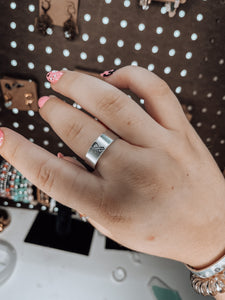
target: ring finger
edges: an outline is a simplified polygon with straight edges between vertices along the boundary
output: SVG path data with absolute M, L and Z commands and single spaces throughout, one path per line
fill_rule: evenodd
M 48 100 L 43 103 L 42 98 L 39 101 L 40 109 L 40 113 L 44 120 L 49 123 L 58 136 L 80 157 L 85 161 L 85 155 L 95 139 L 100 135 L 106 131 L 106 127 L 102 124 L 86 114 L 79 110 L 74 108 L 70 105 L 66 103 L 54 96 L 50 96 Z

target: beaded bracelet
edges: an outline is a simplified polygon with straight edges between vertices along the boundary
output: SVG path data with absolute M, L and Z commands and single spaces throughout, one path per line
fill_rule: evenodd
M 29 203 L 34 199 L 32 185 L 25 177 L 10 164 L 7 162 L 3 160 L 0 165 L 0 196 L 4 197 L 5 198 L 11 199 L 17 202 Z
M 48 195 L 39 189 L 33 186 L 33 184 L 26 179 L 23 175 L 10 164 L 7 161 L 3 160 L 0 163 L 0 197 L 6 198 L 10 200 L 14 201 L 18 203 L 31 204 L 33 208 L 33 206 L 38 204 L 42 205 L 41 209 L 45 210 L 48 206 L 50 212 L 57 211 L 56 202 L 54 199 L 50 199 Z

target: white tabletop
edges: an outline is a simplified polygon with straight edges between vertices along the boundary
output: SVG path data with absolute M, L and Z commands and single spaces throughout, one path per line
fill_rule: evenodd
M 90 255 L 86 256 L 27 243 L 24 240 L 38 212 L 36 211 L 12 208 L 7 208 L 11 215 L 12 219 L 11 223 L 0 235 L 0 239 L 5 240 L 12 244 L 17 252 L 17 264 L 14 272 L 10 278 L 0 287 L 0 299 L 15 300 L 63 300 L 61 299 L 72 300 L 76 299 L 83 300 L 149 300 L 153 300 L 149 288 L 148 283 L 153 276 L 157 276 L 159 278 L 172 288 L 178 291 L 183 300 L 198 300 L 207 298 L 195 294 L 190 285 L 189 272 L 183 264 L 173 261 L 139 253 L 135 254 L 129 251 L 107 250 L 104 249 L 105 241 L 105 237 L 95 230 L 91 247 Z M 123 267 L 126 271 L 126 277 L 124 281 L 120 282 L 116 282 L 112 276 L 112 272 L 118 267 Z

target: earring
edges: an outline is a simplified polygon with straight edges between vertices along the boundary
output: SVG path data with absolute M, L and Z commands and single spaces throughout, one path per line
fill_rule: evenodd
M 5 102 L 5 107 L 8 108 L 12 105 L 13 95 L 12 97 L 11 93 L 7 92 L 8 93 L 4 93 L 3 95 Z
M 142 6 L 143 11 L 144 10 L 148 10 L 149 8 L 150 3 L 151 5 L 151 0 L 139 0 L 139 5 Z
M 52 33 L 53 22 L 51 18 L 47 13 L 51 6 L 50 2 L 52 1 L 50 0 L 45 0 L 45 1 L 47 4 L 47 9 L 44 5 L 44 0 L 41 7 L 44 12 L 42 15 L 37 18 L 37 20 L 36 27 L 38 31 L 44 35 L 51 35 Z
M 169 17 L 174 17 L 176 13 L 176 11 L 180 4 L 180 0 L 175 0 L 175 2 L 166 2 L 165 6 L 167 11 L 169 15 Z
M 73 17 L 76 13 L 76 9 L 74 5 L 74 3 L 70 2 L 69 7 L 68 5 L 67 11 L 69 15 L 69 19 L 65 21 L 63 26 L 64 36 L 67 40 L 73 40 L 78 33 L 78 27 Z

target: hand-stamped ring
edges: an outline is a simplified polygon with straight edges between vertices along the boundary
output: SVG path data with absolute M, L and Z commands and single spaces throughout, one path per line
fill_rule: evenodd
M 99 159 L 108 147 L 119 137 L 110 131 L 108 129 L 107 131 L 99 136 L 94 142 L 89 149 L 86 155 L 86 163 L 94 169 Z

